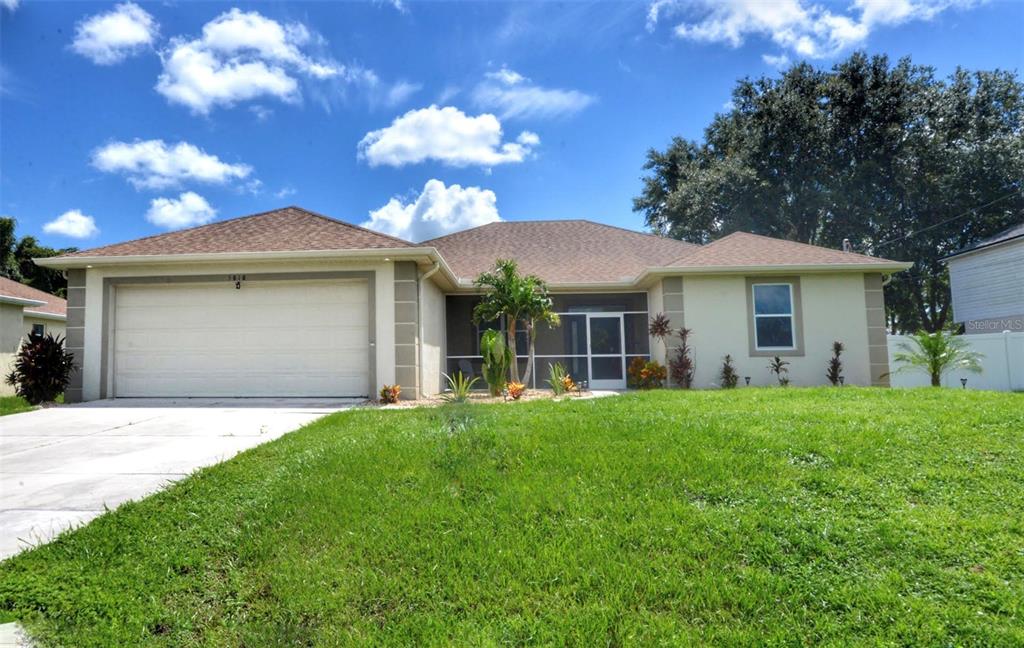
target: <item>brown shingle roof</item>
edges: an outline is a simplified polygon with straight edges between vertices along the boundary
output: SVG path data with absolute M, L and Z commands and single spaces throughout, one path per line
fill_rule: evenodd
M 412 246 L 409 242 L 324 216 L 298 207 L 291 206 L 284 208 L 191 228 L 82 251 L 68 255 L 69 258 L 103 256 L 138 256 L 219 253 L 308 251 L 403 248 Z
M 27 313 L 40 313 L 53 315 L 66 316 L 66 300 L 7 278 L 0 277 L 0 296 L 4 296 L 41 301 L 46 303 L 40 306 L 26 306 L 24 310 Z
M 700 248 L 690 243 L 583 220 L 541 221 L 496 222 L 423 242 L 422 246 L 435 246 L 456 275 L 464 279 L 470 279 L 491 268 L 499 257 L 514 259 L 524 273 L 535 274 L 551 284 L 572 283 L 616 282 L 633 279 L 650 266 L 664 266 Z
M 853 264 L 869 266 L 874 265 L 891 265 L 898 262 L 870 256 L 742 232 L 735 232 L 702 247 L 695 251 L 682 257 L 667 265 L 689 268 L 697 267 L 760 266 L 799 266 L 814 265 Z

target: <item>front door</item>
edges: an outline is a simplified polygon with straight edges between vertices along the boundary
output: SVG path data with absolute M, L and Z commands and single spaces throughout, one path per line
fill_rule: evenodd
M 589 386 L 593 389 L 624 389 L 626 385 L 623 328 L 623 316 L 619 314 L 588 314 Z

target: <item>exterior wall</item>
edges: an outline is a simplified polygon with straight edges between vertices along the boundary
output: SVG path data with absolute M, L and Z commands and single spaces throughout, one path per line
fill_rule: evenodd
M 794 304 L 794 310 L 803 311 L 797 324 L 803 336 L 803 347 L 796 352 L 779 352 L 789 363 L 789 377 L 794 385 L 827 385 L 825 374 L 833 340 L 842 341 L 846 348 L 842 357 L 846 384 L 871 385 L 867 306 L 864 274 L 844 274 L 808 274 L 799 276 L 801 308 Z M 747 276 L 686 276 L 682 278 L 685 327 L 692 329 L 691 340 L 696 365 L 695 388 L 716 387 L 723 357 L 730 353 L 739 375 L 751 377 L 750 385 L 772 385 L 776 382 L 767 367 L 769 358 L 751 355 L 748 343 L 751 325 L 748 311 Z M 776 277 L 749 277 L 770 280 Z
M 31 334 L 32 329 L 35 324 L 41 324 L 45 326 L 44 333 L 56 336 L 61 336 L 66 335 L 66 325 L 64 321 L 45 318 L 33 317 L 30 313 L 25 313 L 23 321 L 23 331 L 25 335 Z
M 84 401 L 84 364 L 86 360 L 85 348 L 86 300 L 86 270 L 80 269 L 68 270 L 66 337 L 65 347 L 73 355 L 76 368 L 71 374 L 68 387 L 65 391 L 65 402 L 71 403 Z M 99 346 L 96 350 L 98 368 Z M 100 291 L 96 290 L 96 297 L 100 297 Z
M 11 368 L 22 338 L 23 330 L 23 305 L 0 303 L 0 396 L 14 395 L 14 388 L 6 384 L 5 379 Z
M 419 345 L 420 341 L 419 322 L 418 270 L 415 262 L 403 261 L 394 263 L 394 289 L 395 295 L 394 308 L 395 348 L 395 380 L 402 388 L 400 397 L 404 400 L 417 399 L 419 391 Z
M 138 267 L 112 267 L 73 271 L 69 272 L 68 347 L 83 362 L 78 380 L 81 392 L 75 393 L 75 376 L 68 391 L 71 400 L 96 400 L 112 392 L 111 377 L 112 371 L 108 371 L 103 385 L 103 346 L 104 328 L 113 326 L 110 316 L 104 317 L 104 280 L 122 277 L 159 277 L 218 274 L 223 275 L 269 273 L 305 273 L 355 271 L 374 271 L 374 289 L 376 306 L 375 355 L 377 384 L 369 386 L 374 392 L 382 383 L 396 383 L 395 372 L 395 264 L 388 262 L 341 262 L 332 260 L 320 262 L 271 262 L 199 263 L 187 266 L 173 265 Z M 80 317 L 84 326 L 80 329 L 75 326 Z M 80 302 L 85 309 L 75 310 Z M 81 273 L 81 283 L 77 273 Z
M 950 277 L 954 318 L 956 322 L 968 323 L 965 329 L 968 334 L 1000 332 L 1004 329 L 1024 330 L 1024 238 L 950 259 L 948 263 Z M 969 322 L 980 320 L 996 320 L 990 327 L 984 324 L 973 326 Z M 1017 320 L 1017 329 L 1011 323 L 998 320 Z
M 421 343 L 421 393 L 425 395 L 434 395 L 441 392 L 444 386 L 441 375 L 444 370 L 445 350 L 445 295 L 432 280 L 428 279 L 420 283 L 421 328 L 422 332 Z

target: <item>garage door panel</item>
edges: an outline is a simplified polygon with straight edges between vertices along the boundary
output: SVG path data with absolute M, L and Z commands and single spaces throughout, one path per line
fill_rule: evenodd
M 241 330 L 233 333 L 224 328 L 191 329 L 166 328 L 149 331 L 142 329 L 118 330 L 116 349 L 138 353 L 149 351 L 178 351 L 183 348 L 187 349 L 215 351 L 229 346 L 234 349 L 255 352 L 267 352 L 267 333 L 260 329 Z M 365 326 L 348 326 L 309 328 L 277 334 L 273 338 L 273 343 L 285 345 L 291 350 L 307 350 L 343 348 L 359 350 L 365 354 L 369 327 Z
M 249 281 L 236 291 L 233 283 L 136 285 L 118 287 L 115 300 L 114 369 L 116 396 L 360 396 L 369 394 L 368 293 L 366 281 L 319 280 L 315 281 Z

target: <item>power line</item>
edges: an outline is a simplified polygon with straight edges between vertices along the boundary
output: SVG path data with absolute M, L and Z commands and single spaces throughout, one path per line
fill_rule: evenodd
M 906 235 L 885 241 L 873 246 L 873 251 L 892 243 L 898 242 L 927 231 L 960 219 L 972 214 L 978 210 L 988 207 L 1011 197 L 1024 191 L 1024 189 L 1018 189 L 1014 191 L 999 197 L 985 204 L 971 208 L 960 214 L 940 222 L 918 230 L 910 232 Z

